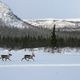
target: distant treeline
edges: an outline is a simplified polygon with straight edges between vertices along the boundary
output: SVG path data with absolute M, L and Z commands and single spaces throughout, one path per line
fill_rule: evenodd
M 44 47 L 80 47 L 80 32 L 78 31 L 79 32 L 74 31 L 70 32 L 66 31 L 56 31 L 55 29 L 55 25 L 54 25 L 52 30 L 45 28 L 46 29 L 42 28 L 38 28 L 30 29 L 24 28 L 26 29 L 19 29 L 14 27 L 10 28 L 12 27 L 2 27 L 1 25 L 0 30 L 0 47 L 13 48 L 29 48 Z
M 35 28 L 37 27 L 31 28 L 24 28 L 20 29 L 22 28 L 18 28 L 11 26 L 6 26 L 2 25 L 1 27 L 0 25 L 0 47 L 13 48 L 26 48 L 41 47 L 45 47 L 49 45 L 50 44 L 50 40 L 47 39 L 50 39 L 51 30 L 50 30 L 46 28 L 41 28 L 43 27 L 39 28 Z
M 66 38 L 65 39 L 63 38 L 57 38 L 57 45 L 55 46 L 60 47 L 80 47 L 80 38 L 77 38 L 70 37 Z
M 5 37 L 1 38 L 0 36 L 0 47 L 13 48 L 31 48 L 42 47 L 46 47 L 50 46 L 50 40 L 49 39 L 45 39 L 44 37 L 44 39 L 40 37 L 39 36 L 36 40 L 36 38 L 32 38 L 28 36 L 29 37 L 25 36 L 27 37 L 18 38 L 18 37 L 11 38 L 13 37 Z
M 56 25 L 54 25 L 51 36 L 51 43 L 50 47 L 80 47 L 80 31 L 56 31 Z

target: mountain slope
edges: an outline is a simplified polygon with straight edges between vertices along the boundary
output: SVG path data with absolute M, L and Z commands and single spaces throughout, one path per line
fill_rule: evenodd
M 43 20 L 39 19 L 41 20 L 23 20 L 35 26 L 46 28 L 51 29 L 53 28 L 54 24 L 56 24 L 56 29 L 61 29 L 62 31 L 65 30 L 65 31 L 68 30 L 72 31 L 73 30 L 80 30 L 80 21 L 78 20 L 79 21 L 75 20 L 63 19 L 43 19 L 45 20 L 41 19 Z
M 68 21 L 64 20 L 53 20 L 55 19 L 51 20 L 46 20 L 48 19 L 44 20 L 31 20 L 27 21 L 29 20 L 25 21 L 33 25 L 37 26 L 41 26 L 47 28 L 52 28 L 54 24 L 56 24 L 56 28 L 62 28 L 66 26 L 68 27 L 73 26 L 75 26 L 75 23 L 72 23 Z
M 5 4 L 0 1 L 0 21 L 4 23 L 3 24 L 7 25 L 8 26 L 13 26 L 19 28 L 27 28 L 32 27 L 34 26 L 27 24 L 29 23 L 26 23 L 23 21 L 13 13 L 9 7 Z

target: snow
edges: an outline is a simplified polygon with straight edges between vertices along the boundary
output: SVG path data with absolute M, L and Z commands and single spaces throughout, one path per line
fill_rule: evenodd
M 75 26 L 76 28 L 75 23 L 76 22 L 72 23 L 70 21 L 63 19 L 49 19 L 51 20 L 47 19 L 37 20 L 28 20 L 24 19 L 24 21 L 29 23 L 35 26 L 42 26 L 43 27 L 52 29 L 54 24 L 56 24 L 56 28 L 62 28 L 67 27 L 70 28 L 68 27 L 74 28 Z
M 9 5 L 7 5 L 1 1 L 0 2 L 0 19 L 2 20 L 3 24 L 6 24 L 8 26 L 14 27 L 12 26 L 19 28 L 26 28 L 24 27 L 28 28 L 30 27 L 27 23 L 25 24 L 20 18 L 16 16 L 8 6 Z
M 46 50 L 43 48 L 35 48 L 31 50 L 32 49 L 28 49 L 24 50 L 26 49 L 17 50 L 13 50 L 9 52 L 8 50 L 4 49 L 1 48 L 0 51 L 0 55 L 3 54 L 7 54 L 11 53 L 13 55 L 10 57 L 11 61 L 7 60 L 8 61 L 4 61 L 0 60 L 0 65 L 20 65 L 35 64 L 79 64 L 80 62 L 80 49 L 78 48 L 62 48 L 58 50 L 60 51 L 54 50 L 54 53 L 51 53 L 53 52 L 49 49 L 46 49 Z M 25 54 L 30 54 L 31 56 L 32 52 L 34 52 L 35 55 L 34 60 L 33 62 L 33 60 L 27 61 L 25 60 L 21 61 L 21 60 Z
M 0 79 L 3 80 L 55 80 L 53 79 L 58 80 L 80 80 L 80 67 L 76 67 L 72 66 L 74 67 L 11 67 L 3 68 L 5 67 L 0 68 Z

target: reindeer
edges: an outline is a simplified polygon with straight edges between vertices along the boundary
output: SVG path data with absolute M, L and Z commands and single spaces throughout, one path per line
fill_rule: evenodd
M 32 58 L 36 56 L 35 55 L 33 52 L 32 55 L 24 55 L 24 57 L 20 60 L 22 61 L 24 59 L 28 61 L 31 59 L 34 61 L 34 58 Z
M 7 59 L 11 61 L 10 58 L 11 55 L 12 57 L 12 54 L 7 54 L 9 55 L 1 55 L 0 60 L 1 58 L 4 62 L 4 58 L 6 62 Z

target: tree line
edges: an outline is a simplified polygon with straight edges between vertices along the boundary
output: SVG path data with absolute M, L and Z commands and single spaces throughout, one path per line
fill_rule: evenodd
M 25 29 L 27 28 L 23 29 L 20 29 L 12 27 L 13 28 L 9 27 L 5 27 L 1 26 L 0 29 L 0 47 L 13 48 L 28 48 L 43 47 L 54 47 L 52 48 L 57 47 L 80 47 L 80 39 L 79 37 L 75 37 L 69 36 L 71 37 L 66 37 L 66 35 L 62 37 L 61 35 L 61 38 L 59 32 L 57 35 L 56 30 L 56 25 L 54 25 L 52 30 L 41 28 L 35 29 L 37 28 L 31 29 Z
M 58 35 L 56 35 L 55 25 L 56 26 L 55 24 L 52 31 L 51 40 L 51 47 L 80 47 L 80 37 L 79 36 L 80 32 L 77 32 L 75 31 L 77 35 L 75 37 L 75 33 L 69 32 L 65 35 L 65 34 L 64 32 L 63 35 L 65 36 L 61 36 L 61 37 Z M 70 35 L 70 33 L 71 33 L 71 34 Z M 67 35 L 68 35 L 68 36 L 67 37 Z

